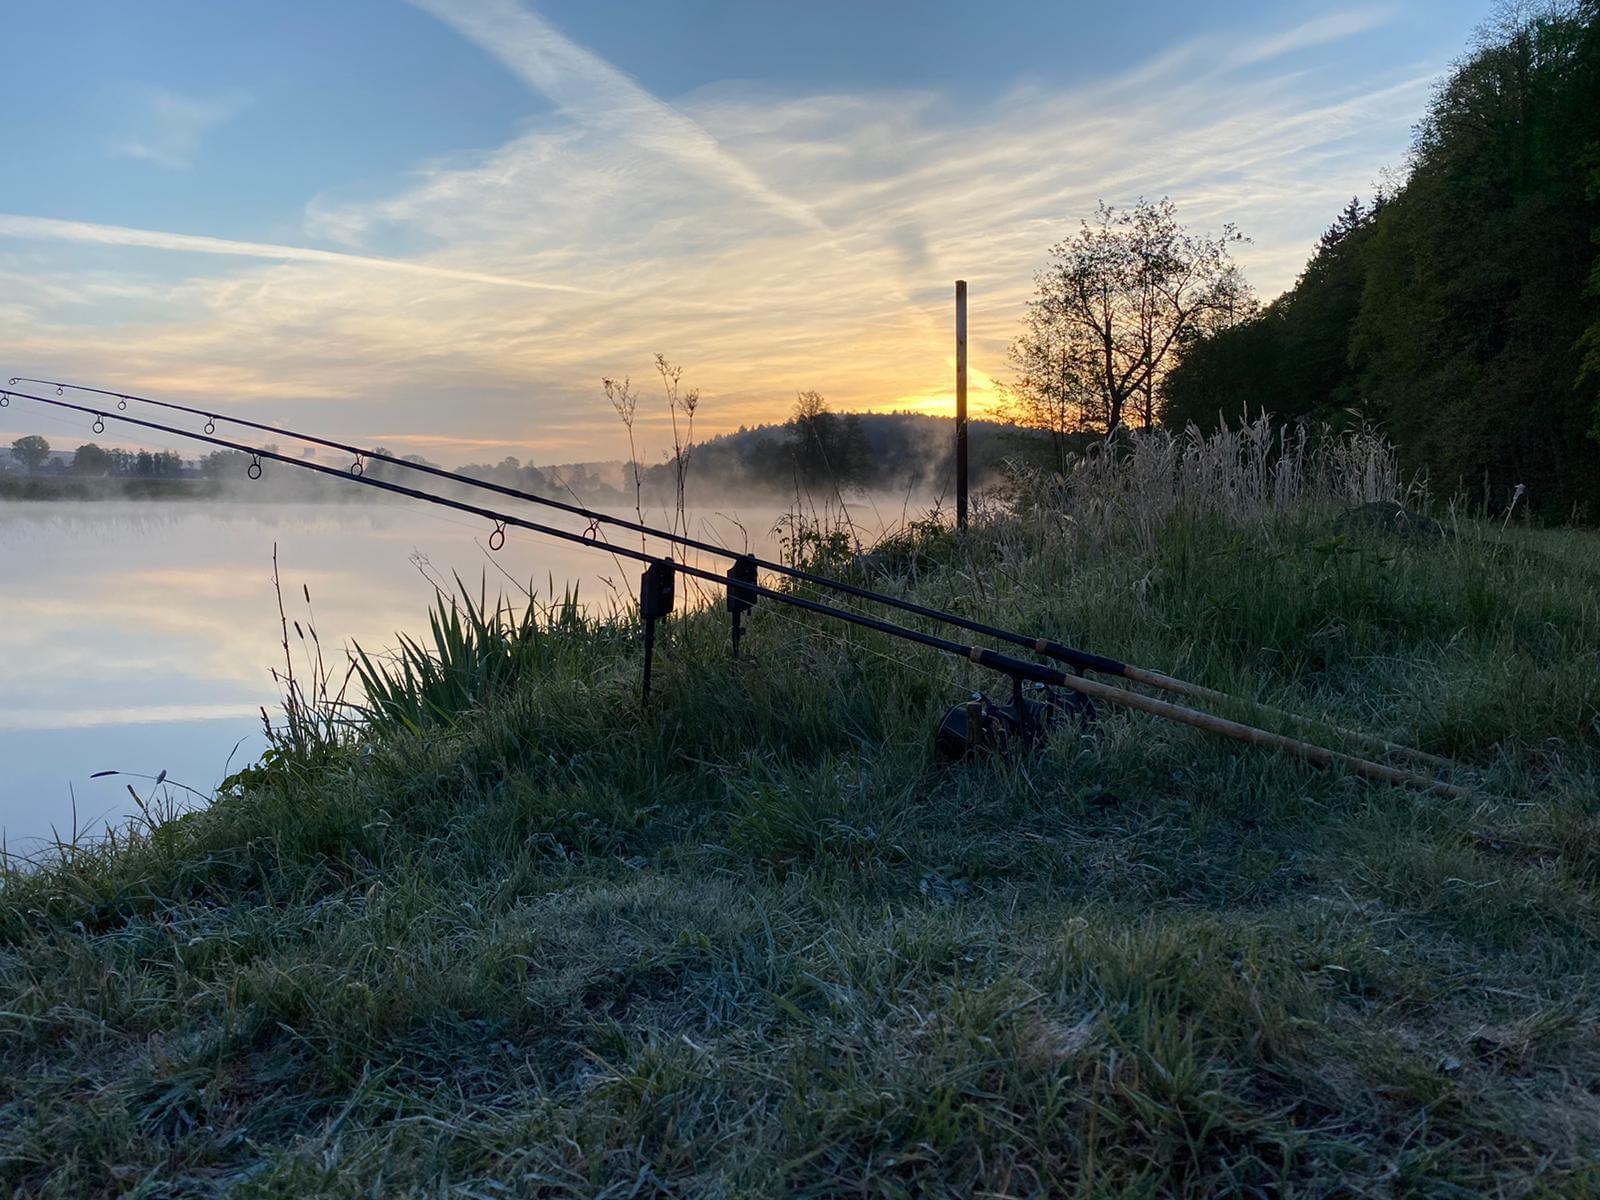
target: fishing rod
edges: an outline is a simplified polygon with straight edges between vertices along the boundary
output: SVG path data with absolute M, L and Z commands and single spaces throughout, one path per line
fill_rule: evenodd
M 249 478 L 261 479 L 265 459 L 480 517 L 495 525 L 488 544 L 495 550 L 504 545 L 507 528 L 514 527 L 632 559 L 647 565 L 641 581 L 640 615 L 646 626 L 645 698 L 647 703 L 654 623 L 671 612 L 674 602 L 674 576 L 679 573 L 727 588 L 730 610 L 736 601 L 752 606 L 758 596 L 967 660 L 1010 678 L 1013 690 L 1012 707 L 997 706 L 981 695 L 949 712 L 940 725 L 938 742 L 959 747 L 961 752 L 1007 744 L 1013 736 L 1029 742 L 1047 729 L 1054 712 L 1067 711 L 1087 720 L 1094 700 L 1125 706 L 1237 740 L 1278 750 L 1323 767 L 1341 767 L 1362 778 L 1463 798 L 1474 795 L 1465 788 L 1353 755 L 1088 679 L 986 648 L 965 644 L 759 584 L 729 572 L 726 576 L 623 546 L 603 546 L 587 536 L 420 489 L 285 455 L 275 451 L 119 413 L 108 413 L 68 401 L 12 391 L 3 400 L 14 397 L 94 417 L 94 432 L 103 433 L 108 419 L 250 455 Z M 1081 698 L 1073 705 L 1061 705 L 1048 689 L 1061 687 Z M 1024 691 L 1026 682 L 1046 689 L 1043 702 L 1028 699 Z
M 565 512 L 590 522 L 591 535 L 601 524 L 649 536 L 689 549 L 733 560 L 743 579 L 753 579 L 757 571 L 763 570 L 845 595 L 889 607 L 1028 650 L 1078 670 L 1116 677 L 1172 694 L 1253 710 L 1275 719 L 1325 731 L 1386 755 L 1409 757 L 1439 769 L 1454 770 L 1458 763 L 1369 733 L 1245 699 L 1156 671 L 1078 649 L 1048 638 L 1030 636 L 780 562 L 740 552 L 680 533 L 428 464 L 290 429 L 167 401 L 58 380 L 12 376 L 9 384 L 30 383 L 55 388 L 58 397 L 71 390 L 113 398 L 122 412 L 130 401 L 206 418 L 205 434 L 213 434 L 219 421 L 353 455 L 351 475 L 362 476 L 368 461 L 385 463 L 463 485 Z M 742 633 L 742 614 L 748 609 L 730 606 L 735 656 Z

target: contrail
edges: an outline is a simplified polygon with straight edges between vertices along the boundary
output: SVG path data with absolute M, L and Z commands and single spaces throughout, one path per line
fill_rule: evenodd
M 0 236 L 27 239 L 62 241 L 284 261 L 320 263 L 368 268 L 491 286 L 545 291 L 592 294 L 591 289 L 409 262 L 302 247 L 233 240 L 40 217 L 0 214 Z
M 550 24 L 513 0 L 408 0 L 415 7 L 435 17 L 499 61 L 522 80 L 585 123 L 608 130 L 752 198 L 800 226 L 823 234 L 830 231 L 807 205 L 769 186 L 758 174 L 727 152 L 704 127 L 658 98 L 603 59 L 571 41 Z

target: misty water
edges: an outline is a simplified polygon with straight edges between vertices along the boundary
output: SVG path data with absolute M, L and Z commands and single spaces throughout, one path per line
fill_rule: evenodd
M 383 499 L 357 504 L 283 504 L 160 502 L 0 502 L 0 828 L 11 851 L 37 852 L 41 839 L 98 833 L 133 810 L 127 784 L 145 794 L 150 784 L 132 776 L 160 773 L 207 796 L 228 773 L 257 758 L 264 747 L 260 707 L 273 712 L 281 696 L 271 673 L 283 658 L 272 562 L 275 545 L 289 619 L 312 619 L 330 658 L 343 662 L 342 647 L 354 641 L 371 650 L 392 647 L 398 632 L 423 633 L 436 579 L 486 580 L 490 595 L 530 587 L 545 601 L 573 586 L 586 606 L 603 612 L 635 591 L 638 564 L 515 529 L 497 554 L 488 550 L 489 527 L 469 517 Z M 752 506 L 691 513 L 691 532 L 705 541 L 776 554 L 778 509 Z M 539 517 L 581 532 L 585 522 Z M 881 527 L 869 506 L 856 518 Z M 647 522 L 666 523 L 664 512 L 645 512 Z M 130 774 L 92 780 L 107 769 Z

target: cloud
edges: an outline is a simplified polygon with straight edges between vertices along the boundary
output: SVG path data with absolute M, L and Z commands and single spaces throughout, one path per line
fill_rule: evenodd
M 141 703 L 124 707 L 92 708 L 73 707 L 54 710 L 32 707 L 22 710 L 0 709 L 0 731 L 10 732 L 85 729 L 105 725 L 120 725 L 205 720 L 226 718 L 243 719 L 255 717 L 260 707 L 249 703 L 231 703 L 164 705 Z
M 443 447 L 471 450 L 524 448 L 526 443 L 515 439 L 480 437 L 457 437 L 441 434 L 387 434 L 379 432 L 372 439 L 375 445 L 395 445 L 400 446 L 423 445 L 435 450 Z
M 184 96 L 163 88 L 146 88 L 137 92 L 131 119 L 138 132 L 111 143 L 110 152 L 113 156 L 147 161 L 172 170 L 186 170 L 191 166 L 204 136 L 213 129 L 233 119 L 245 105 L 238 99 L 204 99 Z
M 760 176 L 727 152 L 704 127 L 654 96 L 609 63 L 569 40 L 550 24 L 513 0 L 409 0 L 414 6 L 436 17 L 502 63 L 507 69 L 582 123 L 611 132 L 761 203 L 775 213 L 807 229 L 823 231 L 822 223 L 807 205 L 769 186 Z
M 310 248 L 230 240 L 210 237 L 11 214 L 0 214 L 0 237 L 62 241 L 295 262 L 319 263 L 405 273 L 488 286 L 566 292 L 582 292 L 590 290 L 574 285 L 541 282 L 481 272 L 459 270 L 403 260 L 378 258 Z
M 1344 41 L 1354 36 L 1374 30 L 1392 22 L 1394 15 L 1388 8 L 1360 8 L 1341 12 L 1333 12 L 1314 18 L 1288 30 L 1249 42 L 1237 57 L 1239 63 L 1265 62 L 1300 51 Z
M 631 374 L 649 390 L 654 350 L 682 363 L 704 396 L 697 425 L 709 432 L 782 416 L 798 389 L 819 388 L 837 408 L 922 407 L 951 390 L 951 281 L 969 279 L 971 366 L 984 377 L 1007 378 L 1005 351 L 1047 251 L 1100 201 L 1172 195 L 1184 223 L 1203 230 L 1233 221 L 1255 240 L 1239 257 L 1264 294 L 1286 287 L 1338 207 L 1402 156 L 1436 68 L 1377 69 L 1343 53 L 1334 68 L 1318 50 L 1376 27 L 1382 11 L 1365 9 L 1250 38 L 1196 40 L 1089 84 L 1027 87 L 955 110 L 938 93 L 874 90 L 782 95 L 742 85 L 713 85 L 665 103 L 510 0 L 414 0 L 495 56 L 558 105 L 495 149 L 419 166 L 404 186 L 372 202 L 312 199 L 305 217 L 313 234 L 356 247 L 367 243 L 439 245 L 427 261 L 401 262 L 352 254 L 0 215 L 0 236 L 102 243 L 139 256 L 152 248 L 271 259 L 142 282 L 144 298 L 98 301 L 96 325 L 67 299 L 80 279 L 104 284 L 104 262 L 91 273 L 58 263 L 49 294 L 7 293 L 0 334 L 26 375 L 93 375 L 119 389 L 245 405 L 271 419 L 358 441 L 385 438 L 447 462 L 467 451 L 454 438 L 543 462 L 616 457 L 615 419 L 598 393 L 600 376 Z M 667 439 L 661 405 L 646 399 L 638 430 L 650 457 Z M 462 284 L 423 290 L 385 286 L 373 268 Z M 0 247 L 0 276 L 40 273 L 7 262 Z M 533 304 L 514 289 L 548 291 Z M 975 386 L 978 410 L 995 393 Z

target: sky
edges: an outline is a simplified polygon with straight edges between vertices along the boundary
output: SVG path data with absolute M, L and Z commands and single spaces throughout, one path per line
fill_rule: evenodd
M 663 353 L 702 394 L 697 427 L 707 434 L 785 417 L 798 390 L 819 390 L 836 410 L 951 411 L 953 280 L 969 280 L 973 406 L 992 412 L 1035 270 L 1098 204 L 1171 196 L 1185 225 L 1204 232 L 1232 223 L 1251 239 L 1236 255 L 1263 300 L 1289 287 L 1336 210 L 1403 161 L 1432 87 L 1489 12 L 1488 0 L 1351 2 L 1148 0 L 1140 4 L 947 0 L 272 0 L 62 1 L 0 6 L 0 40 L 8 50 L 0 117 L 0 375 L 65 377 L 460 463 L 513 456 L 539 463 L 622 457 L 625 441 L 600 380 L 628 375 L 643 391 L 637 432 L 647 459 L 664 452 L 667 416 L 653 359 Z M 41 417 L 20 403 L 0 413 L 0 441 L 40 432 L 60 446 L 89 440 L 88 419 Z

